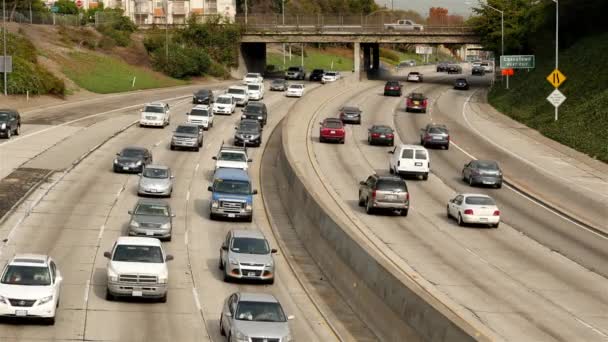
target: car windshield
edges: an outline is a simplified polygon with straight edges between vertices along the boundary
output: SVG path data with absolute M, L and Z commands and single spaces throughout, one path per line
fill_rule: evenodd
M 328 76 L 335 76 L 338 74 L 335 72 L 326 72 L 325 75 Z
M 159 246 L 149 246 L 127 245 L 118 245 L 115 250 L 112 260 L 114 261 L 131 262 L 154 263 L 162 263 L 164 262 L 161 249 Z
M 15 265 L 9 265 L 6 270 L 2 278 L 2 284 L 35 286 L 47 286 L 51 284 L 51 279 L 48 267 L 27 266 Z
M 247 105 L 243 112 L 254 113 L 263 113 L 262 106 Z
M 344 107 L 343 106 L 342 111 L 351 113 L 356 112 L 356 113 L 360 112 L 360 109 L 356 107 Z
M 325 122 L 324 126 L 325 128 L 336 129 L 342 128 L 342 124 L 340 122 L 334 121 L 327 121 L 329 122 Z
M 324 73 L 324 70 L 322 69 L 315 69 L 311 72 L 315 74 Z
M 258 76 L 258 74 L 254 73 L 249 73 L 244 77 L 249 78 L 257 78 Z
M 163 205 L 147 204 L 139 204 L 136 209 L 135 211 L 135 215 L 161 216 L 169 216 L 169 209 L 168 207 Z
M 276 79 L 272 81 L 272 84 L 284 84 L 285 82 L 284 80 Z
M 215 192 L 220 192 L 222 193 L 248 195 L 251 194 L 250 183 L 246 181 L 228 180 L 217 179 L 214 184 L 213 188 Z
M 488 197 L 476 196 L 468 196 L 470 197 L 466 197 L 465 202 L 466 204 L 473 205 L 495 205 L 495 204 L 494 200 Z
M 401 180 L 384 179 L 383 181 L 382 179 L 378 181 L 377 187 L 379 190 L 390 191 L 399 191 L 403 192 L 407 191 L 405 181 Z
M 399 83 L 395 81 L 390 81 L 385 84 L 388 86 L 399 86 Z
M 456 82 L 462 83 L 466 83 L 466 79 L 457 79 Z
M 256 84 L 249 84 L 248 87 L 249 90 L 260 90 L 260 85 Z
M 232 240 L 231 251 L 238 253 L 251 254 L 258 254 L 262 255 L 270 253 L 268 245 L 265 239 L 253 238 L 236 238 Z
M 209 90 L 201 90 L 196 93 L 197 96 L 209 96 L 210 92 Z
M 444 128 L 432 127 L 427 131 L 431 134 L 447 134 L 447 132 Z
M 164 113 L 164 108 L 160 106 L 146 106 L 144 110 L 144 112 L 151 113 Z
M 298 84 L 296 85 L 290 85 L 289 88 L 292 89 L 302 89 L 303 87 L 303 86 Z
M 498 170 L 499 168 L 497 164 L 497 163 L 490 161 L 477 161 L 476 164 L 478 169 L 493 170 Z
M 289 66 L 288 71 L 300 71 L 299 67 L 290 67 Z
M 372 131 L 382 133 L 392 133 L 392 128 L 391 128 L 387 126 L 374 126 L 372 129 Z
M 0 121 L 7 121 L 9 117 L 9 114 L 8 113 L 0 112 Z
M 154 168 L 146 167 L 143 172 L 143 176 L 147 178 L 164 179 L 169 177 L 169 173 L 168 169 Z
M 416 76 L 419 75 L 419 72 L 411 72 L 408 74 Z
M 121 152 L 121 156 L 125 157 L 129 157 L 133 158 L 137 157 L 141 157 L 144 155 L 144 151 L 140 149 L 126 149 Z
M 241 301 L 238 305 L 235 317 L 238 320 L 265 322 L 286 322 L 286 317 L 279 303 L 273 302 L 261 302 Z
M 232 102 L 232 98 L 230 97 L 219 97 L 216 102 L 216 103 L 223 104 L 231 104 Z
M 205 117 L 209 116 L 209 110 L 205 109 L 192 109 L 189 115 L 194 116 L 205 116 Z
M 414 94 L 410 94 L 412 95 L 410 96 L 412 100 L 424 100 L 425 98 L 423 94 L 417 93 L 412 93 Z
M 228 88 L 228 93 L 231 94 L 241 95 L 245 94 L 245 90 L 244 89 L 240 89 L 230 88 L 229 90 Z
M 239 130 L 244 131 L 255 131 L 259 130 L 259 125 L 256 123 L 258 122 L 241 122 L 239 126 Z
M 231 161 L 246 162 L 247 160 L 245 154 L 236 152 L 221 152 L 218 159 L 220 160 L 227 161 Z
M 199 128 L 195 126 L 178 126 L 176 130 L 176 133 L 182 133 L 193 134 L 197 134 L 199 130 Z

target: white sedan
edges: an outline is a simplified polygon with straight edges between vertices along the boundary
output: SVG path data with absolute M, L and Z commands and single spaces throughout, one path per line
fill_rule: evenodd
M 304 84 L 290 84 L 287 89 L 285 95 L 288 97 L 302 97 L 304 93 L 304 88 L 305 90 Z
M 339 72 L 333 71 L 328 71 L 323 74 L 321 81 L 323 84 L 337 81 L 338 80 L 341 78 L 341 74 Z
M 250 84 L 256 84 L 261 83 L 263 82 L 263 78 L 261 74 L 259 73 L 248 73 L 244 76 L 243 80 L 243 84 L 245 85 Z
M 49 256 L 33 254 L 18 254 L 11 259 L 4 269 L 0 278 L 0 317 L 34 318 L 43 319 L 49 324 L 54 324 L 57 309 L 59 302 L 62 277 L 55 263 Z
M 492 198 L 486 195 L 480 194 L 459 194 L 450 200 L 447 205 L 447 214 L 448 218 L 455 218 L 460 226 L 464 226 L 466 224 L 484 224 L 489 225 L 494 228 L 498 228 L 500 221 L 500 211 Z

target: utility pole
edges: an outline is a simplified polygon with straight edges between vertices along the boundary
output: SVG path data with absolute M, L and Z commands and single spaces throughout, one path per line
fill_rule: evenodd
M 282 0 L 282 25 L 285 25 L 285 7 L 284 9 L 285 4 L 285 0 Z
M 504 56 L 504 11 L 502 11 L 488 4 L 486 4 L 487 7 L 496 11 L 500 13 L 501 15 L 501 56 Z M 509 89 L 509 77 L 507 74 L 506 81 L 506 89 Z M 495 75 L 495 71 L 494 69 L 494 73 Z
M 248 5 L 247 0 L 245 0 L 245 23 L 247 26 L 248 22 Z
M 4 91 L 4 95 L 7 96 L 7 62 L 7 41 L 6 30 L 7 32 L 6 23 L 6 9 L 5 0 L 2 1 L 3 25 L 3 57 L 4 55 L 3 62 L 3 68 L 4 74 L 3 72 Z
M 555 14 L 556 23 L 555 30 L 555 69 L 558 70 L 558 65 L 559 43 L 558 45 L 559 39 L 558 41 L 559 35 L 559 9 L 558 11 L 559 4 L 559 0 L 554 0 L 552 1 L 556 3 L 555 8 L 556 9 Z M 559 120 L 558 119 L 558 106 L 555 106 L 555 121 Z
M 165 43 L 166 63 L 168 63 L 168 39 L 168 0 L 165 0 Z

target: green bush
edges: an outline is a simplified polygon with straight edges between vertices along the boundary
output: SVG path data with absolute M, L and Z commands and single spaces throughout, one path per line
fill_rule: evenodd
M 223 65 L 214 61 L 211 61 L 211 64 L 210 64 L 207 72 L 210 76 L 218 78 L 227 78 L 229 77 L 229 73 Z
M 399 63 L 400 61 L 400 55 L 392 50 L 384 48 L 380 48 L 380 57 L 383 58 L 390 60 L 396 63 Z
M 206 73 L 210 66 L 211 61 L 206 52 L 201 49 L 186 47 L 175 43 L 171 43 L 167 55 L 164 49 L 157 49 L 152 55 L 152 63 L 155 68 L 174 78 L 184 78 L 192 76 L 198 76 Z
M 115 29 L 110 26 L 104 25 L 97 28 L 97 30 L 105 36 L 112 39 L 116 45 L 126 47 L 131 43 L 131 36 L 130 38 L 131 32 L 129 31 L 123 31 Z

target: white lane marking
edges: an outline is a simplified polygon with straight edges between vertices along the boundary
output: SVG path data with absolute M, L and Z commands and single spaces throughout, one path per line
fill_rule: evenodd
M 190 190 L 188 190 L 187 193 L 186 198 L 186 202 L 188 202 L 190 198 Z
M 117 192 L 115 196 L 117 198 L 119 197 L 124 188 L 124 186 L 121 186 Z
M 99 244 L 101 240 L 105 229 L 105 224 L 103 224 L 100 228 L 100 230 L 97 238 L 98 242 Z
M 510 190 L 529 201 L 541 207 L 559 217 L 587 231 L 592 233 L 601 238 L 608 239 L 608 237 L 602 235 L 578 223 L 563 215 L 557 211 L 552 208 L 546 206 L 538 201 L 534 199 L 529 195 L 525 194 L 518 190 L 507 184 L 504 184 L 506 188 L 510 189 Z M 477 158 L 458 145 L 452 141 L 450 141 L 450 144 L 472 159 L 477 161 Z M 466 101 L 468 102 L 473 95 L 472 93 Z M 463 109 L 464 112 L 464 106 Z
M 200 166 L 200 162 L 199 164 L 198 162 L 195 168 L 195 173 L 198 172 Z
M 202 311 L 202 309 L 198 294 L 196 289 L 193 285 L 192 290 L 192 291 L 194 298 L 195 304 L 198 310 L 201 311 Z
M 574 318 L 580 323 L 593 331 L 599 335 L 605 337 L 603 338 L 608 338 L 608 335 L 599 330 L 590 324 L 582 320 L 575 316 Z
M 187 247 L 189 242 L 188 230 L 186 230 L 184 236 L 184 243 Z
M 85 286 L 84 299 L 85 309 L 86 309 L 88 302 L 89 297 L 90 283 L 90 279 L 87 279 L 86 285 Z
M 468 119 L 466 113 L 466 109 L 472 97 L 478 91 L 476 90 L 468 97 L 463 106 L 462 112 L 462 116 L 470 129 L 482 138 L 491 144 L 504 152 L 505 152 L 517 159 L 527 164 L 548 174 L 558 178 L 568 183 L 592 192 L 598 194 L 603 197 L 608 197 L 608 194 L 601 192 L 595 191 L 594 189 L 583 186 L 577 183 L 572 182 L 571 179 L 564 177 L 549 170 L 523 157 L 500 145 L 489 138 L 483 134 L 472 125 Z
M 156 147 L 160 145 L 163 141 L 165 139 L 161 139 L 161 140 L 157 142 L 152 146 Z

